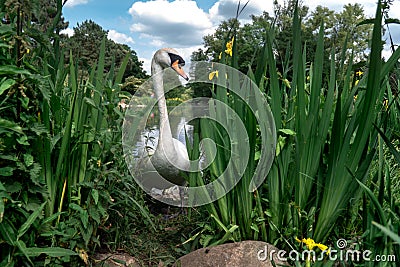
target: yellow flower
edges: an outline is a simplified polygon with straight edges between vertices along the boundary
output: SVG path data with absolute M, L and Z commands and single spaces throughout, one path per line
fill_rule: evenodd
M 28 54 L 30 53 L 30 49 L 28 47 L 26 50 L 27 55 Z
M 295 240 L 298 242 L 303 243 L 307 246 L 308 250 L 313 250 L 314 247 L 317 247 L 321 249 L 319 250 L 326 251 L 328 255 L 330 253 L 330 249 L 328 249 L 328 247 L 320 243 L 315 243 L 315 241 L 313 239 L 309 238 L 306 239 L 304 238 L 301 240 L 296 237 L 295 236 Z
M 222 52 L 220 52 L 219 57 L 218 56 L 219 60 L 221 60 L 222 56 Z
M 386 111 L 388 108 L 388 99 L 385 99 L 383 102 L 383 104 L 385 108 Z
M 217 79 L 218 77 L 218 70 L 214 70 L 216 71 L 212 71 L 209 75 L 209 80 L 212 80 L 214 77 L 215 75 Z
M 282 80 L 286 87 L 291 88 L 291 85 L 288 79 L 284 78 L 286 79 L 282 79 Z
M 312 250 L 316 244 L 314 240 L 310 238 L 305 239 L 304 237 L 302 240 L 302 243 L 306 244 L 307 248 L 310 250 Z
M 84 261 L 87 266 L 88 263 L 88 259 L 89 259 L 88 255 L 86 251 L 82 249 L 79 249 L 78 251 L 80 258 Z
M 326 251 L 326 254 L 329 254 L 330 252 L 330 248 L 329 250 L 327 246 L 320 243 L 317 243 L 316 246 L 322 251 Z
M 356 86 L 359 82 L 359 80 L 356 80 L 355 83 Z
M 226 44 L 226 48 L 225 53 L 226 53 L 231 56 L 232 56 L 232 50 L 234 39 L 234 37 L 232 37 L 231 41 L 230 41 Z
M 364 73 L 360 70 L 356 72 L 357 77 L 358 76 L 360 76 Z

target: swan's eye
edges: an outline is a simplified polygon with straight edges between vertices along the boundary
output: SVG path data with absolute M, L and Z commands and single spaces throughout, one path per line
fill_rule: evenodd
M 185 62 L 183 62 L 183 63 L 178 60 L 177 60 L 170 66 L 175 66 L 175 68 L 183 69 L 182 68 L 184 65 L 185 67 Z
M 168 54 L 170 57 L 172 63 L 171 66 L 175 64 L 179 65 L 181 67 L 185 65 L 185 62 L 181 56 L 171 53 L 168 53 Z
M 183 63 L 178 60 L 177 60 L 171 64 L 171 68 L 172 67 L 176 69 L 182 69 L 182 67 L 186 64 L 184 63 Z
M 176 69 L 180 68 L 178 69 L 182 68 L 181 67 L 178 60 L 177 60 L 171 64 L 171 68 L 172 67 Z

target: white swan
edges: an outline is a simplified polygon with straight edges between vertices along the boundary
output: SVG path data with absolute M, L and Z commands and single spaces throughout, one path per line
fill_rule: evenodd
M 151 72 L 153 80 L 153 87 L 156 98 L 158 101 L 158 107 L 160 116 L 158 144 L 154 153 L 150 160 L 152 164 L 158 173 L 170 182 L 179 185 L 183 185 L 185 180 L 180 173 L 181 170 L 188 170 L 190 164 L 186 147 L 183 143 L 172 137 L 165 96 L 164 97 L 163 75 L 162 73 L 163 69 L 170 67 L 186 80 L 188 80 L 188 77 L 183 70 L 182 67 L 185 63 L 181 56 L 178 55 L 177 51 L 171 48 L 164 48 L 157 51 L 154 55 L 151 64 Z

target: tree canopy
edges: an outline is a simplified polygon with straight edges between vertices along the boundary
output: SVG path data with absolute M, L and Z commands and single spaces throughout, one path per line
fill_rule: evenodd
M 74 32 L 73 36 L 64 39 L 63 45 L 67 54 L 67 59 L 69 56 L 69 51 L 72 51 L 73 58 L 79 60 L 79 65 L 86 68 L 93 66 L 99 56 L 99 50 L 100 44 L 103 38 L 107 38 L 108 32 L 92 20 L 87 20 L 73 28 Z M 120 66 L 126 54 L 130 54 L 130 58 L 124 75 L 124 78 L 131 76 L 138 78 L 146 78 L 147 75 L 143 69 L 143 62 L 138 59 L 136 52 L 127 45 L 117 43 L 110 39 L 106 39 L 105 71 L 109 71 L 114 61 L 116 67 Z
M 191 57 L 196 58 L 201 55 L 212 60 L 217 60 L 221 51 L 224 51 L 224 44 L 235 32 L 238 49 L 239 69 L 246 73 L 249 65 L 254 69 L 256 62 L 253 57 L 257 54 L 257 50 L 261 49 L 266 35 L 273 33 L 275 36 L 275 52 L 283 65 L 287 53 L 291 54 L 291 45 L 289 41 L 292 37 L 293 33 L 292 22 L 293 14 L 296 1 L 290 0 L 283 3 L 283 6 L 274 1 L 274 17 L 266 12 L 259 16 L 251 16 L 251 22 L 241 25 L 237 19 L 231 19 L 221 22 L 214 33 L 203 37 L 204 43 L 204 48 L 194 52 Z M 323 6 L 318 6 L 310 12 L 309 7 L 302 5 L 299 8 L 298 13 L 301 20 L 301 30 L 302 41 L 306 48 L 306 58 L 307 62 L 312 61 L 314 55 L 316 42 L 319 29 L 322 23 L 324 24 L 325 38 L 325 49 L 330 51 L 333 48 L 336 58 L 339 59 L 347 37 L 347 48 L 353 53 L 355 60 L 362 61 L 366 59 L 365 53 L 368 47 L 368 42 L 372 29 L 370 24 L 359 24 L 367 19 L 362 6 L 358 3 L 345 5 L 342 11 L 335 11 Z M 329 58 L 330 52 L 327 52 L 325 58 Z

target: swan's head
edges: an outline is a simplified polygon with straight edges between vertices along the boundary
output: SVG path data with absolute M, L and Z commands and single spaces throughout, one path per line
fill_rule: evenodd
M 154 54 L 152 64 L 156 64 L 160 66 L 164 69 L 170 67 L 174 70 L 182 77 L 186 80 L 190 80 L 186 74 L 183 70 L 182 68 L 185 64 L 185 62 L 175 49 L 169 48 L 164 48 L 159 50 Z

